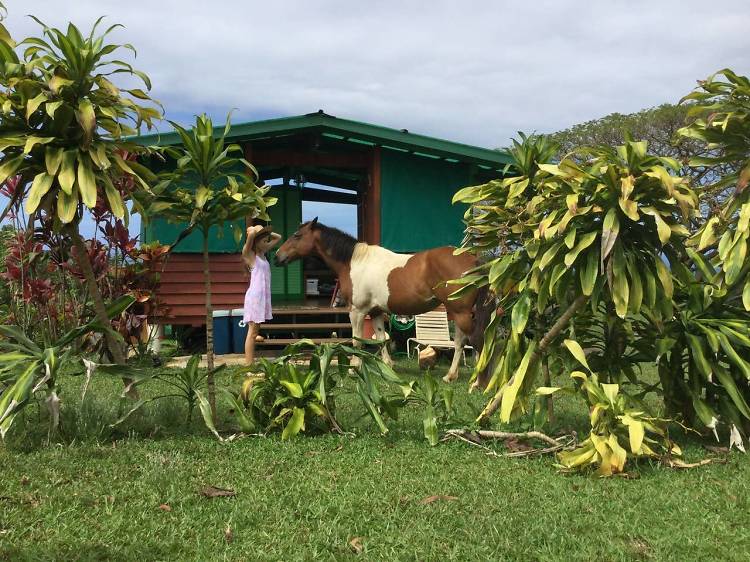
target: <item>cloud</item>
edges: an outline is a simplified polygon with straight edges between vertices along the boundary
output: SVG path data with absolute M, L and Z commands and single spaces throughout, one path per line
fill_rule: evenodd
M 679 99 L 693 87 L 696 80 L 726 66 L 748 75 L 747 33 L 750 23 L 746 0 L 659 0 L 553 0 L 529 2 L 449 2 L 444 0 L 361 3 L 339 0 L 261 2 L 236 0 L 213 2 L 190 0 L 129 1 L 95 0 L 5 0 L 9 13 L 6 24 L 15 38 L 39 34 L 39 28 L 26 14 L 35 14 L 49 25 L 63 26 L 72 21 L 85 30 L 102 14 L 109 22 L 127 26 L 112 33 L 113 41 L 133 43 L 139 53 L 134 65 L 152 77 L 153 95 L 164 103 L 170 118 L 185 123 L 204 110 L 219 120 L 235 107 L 234 122 L 308 113 L 322 108 L 330 114 L 488 147 L 506 146 L 516 131 L 551 132 L 613 112 L 625 113 Z M 350 231 L 356 219 L 350 210 L 308 204 L 306 210 Z
M 35 23 L 23 15 L 32 12 L 50 25 L 63 25 L 69 20 L 86 29 L 100 14 L 127 27 L 112 34 L 114 41 L 134 43 L 139 53 L 135 65 L 152 77 L 154 95 L 164 103 L 170 117 L 183 121 L 204 110 L 219 118 L 236 107 L 235 121 L 303 114 L 321 108 L 334 115 L 490 147 L 505 146 L 517 130 L 549 132 L 616 111 L 626 112 L 677 100 L 694 86 L 695 81 L 726 65 L 746 75 L 750 70 L 746 55 L 750 15 L 745 0 L 685 1 L 605 1 L 487 2 L 407 1 L 363 4 L 336 0 L 309 2 L 188 1 L 10 0 L 7 25 L 15 37 L 39 33 Z

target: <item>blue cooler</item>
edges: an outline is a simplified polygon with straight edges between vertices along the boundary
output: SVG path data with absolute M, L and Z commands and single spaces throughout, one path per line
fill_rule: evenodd
M 248 328 L 242 321 L 244 314 L 244 308 L 231 309 L 232 348 L 233 353 L 243 354 Z
M 232 352 L 231 314 L 229 310 L 215 310 L 213 313 L 213 327 L 214 353 L 217 355 L 227 354 Z

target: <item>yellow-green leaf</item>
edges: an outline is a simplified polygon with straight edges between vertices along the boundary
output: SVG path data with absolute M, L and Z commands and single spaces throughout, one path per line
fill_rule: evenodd
M 531 342 L 518 367 L 512 377 L 504 388 L 501 401 L 500 416 L 501 420 L 506 423 L 510 421 L 511 416 L 518 392 L 529 369 L 532 357 L 536 348 L 536 342 Z
M 619 391 L 619 384 L 614 384 L 602 383 L 601 386 L 604 393 L 608 400 L 609 400 L 610 404 L 614 404 L 617 398 Z
M 48 102 L 45 106 L 45 110 L 48 116 L 52 119 L 54 119 L 55 113 L 60 106 L 65 102 L 61 101 L 56 101 L 54 102 Z
M 29 136 L 26 141 L 23 153 L 25 154 L 29 154 L 37 144 L 46 144 L 54 140 L 54 137 L 45 137 Z
M 645 429 L 643 423 L 626 414 L 622 418 L 623 424 L 628 427 L 630 447 L 633 454 L 639 454 L 645 434 Z
M 7 30 L 4 25 L 0 24 L 0 41 L 6 43 L 9 47 L 14 48 L 16 47 L 16 42 L 12 38 Z
M 106 197 L 109 204 L 109 207 L 113 215 L 117 218 L 122 219 L 125 213 L 125 208 L 120 194 L 114 186 L 108 176 L 105 176 L 104 181 L 104 188 Z
M 24 161 L 24 155 L 19 155 L 12 158 L 5 160 L 0 167 L 0 184 L 5 183 L 7 179 L 15 174 L 17 170 Z
M 43 172 L 36 175 L 29 190 L 25 206 L 26 213 L 33 213 L 37 209 L 42 198 L 49 190 L 55 177 Z
M 739 240 L 733 247 L 728 256 L 727 261 L 724 266 L 726 284 L 733 285 L 738 279 L 744 265 L 747 249 L 747 243 L 743 240 Z
M 211 196 L 211 190 L 205 186 L 201 185 L 196 189 L 196 204 L 197 208 L 202 209 Z
M 94 108 L 92 104 L 89 100 L 84 98 L 79 102 L 78 109 L 76 112 L 76 118 L 80 125 L 83 131 L 84 142 L 84 146 L 88 146 L 90 144 L 96 129 L 96 118 Z
M 592 371 L 588 364 L 583 350 L 578 342 L 570 339 L 567 339 L 563 342 L 566 347 L 579 363 L 580 363 L 584 366 L 590 371 Z
M 668 299 L 671 299 L 673 295 L 673 283 L 671 273 L 664 262 L 657 256 L 655 259 L 655 263 L 658 277 L 664 290 L 665 294 Z
M 625 214 L 629 218 L 634 221 L 638 221 L 640 218 L 638 211 L 638 207 L 635 201 L 623 199 L 619 199 L 619 205 Z
M 40 105 L 46 101 L 46 96 L 44 93 L 40 93 L 35 97 L 29 100 L 28 100 L 26 108 L 26 116 L 27 122 L 32 114 L 38 109 Z
M 743 304 L 746 310 L 750 312 L 750 280 L 748 280 L 745 285 L 743 291 L 742 298 Z
M 597 236 L 598 232 L 594 231 L 582 236 L 575 248 L 566 254 L 564 260 L 565 267 L 571 267 L 576 260 L 579 254 L 593 243 Z
M 613 253 L 612 262 L 612 286 L 610 287 L 617 315 L 622 318 L 626 316 L 628 307 L 630 290 L 626 270 L 626 261 L 622 249 L 618 246 L 617 250 Z
M 599 256 L 595 250 L 590 250 L 587 255 L 587 259 L 585 268 L 579 266 L 579 275 L 583 294 L 590 297 L 595 286 L 599 271 Z
M 77 152 L 76 150 L 68 150 L 63 153 L 60 165 L 60 170 L 58 174 L 58 178 L 62 191 L 68 195 L 72 195 L 76 174 L 75 167 Z
M 627 453 L 625 449 L 621 447 L 616 436 L 613 432 L 609 437 L 608 443 L 612 451 L 612 460 L 613 472 L 623 472 L 627 457 Z
M 48 85 L 50 89 L 53 93 L 57 94 L 61 88 L 73 84 L 74 82 L 59 75 L 54 75 L 49 81 Z
M 61 222 L 65 224 L 70 223 L 75 217 L 78 204 L 78 193 L 76 189 L 70 195 L 62 191 L 59 192 L 57 200 L 57 213 Z
M 61 163 L 63 154 L 63 148 L 59 147 L 54 147 L 48 146 L 45 151 L 45 163 L 47 174 L 52 175 L 56 175 Z
M 97 192 L 96 179 L 91 167 L 89 157 L 83 154 L 79 154 L 78 165 L 78 170 L 77 179 L 82 201 L 86 207 L 92 208 L 96 206 L 97 200 Z
M 603 263 L 613 248 L 618 235 L 620 227 L 616 209 L 612 207 L 607 213 L 603 222 L 601 245 L 601 262 Z
M 282 432 L 282 440 L 287 440 L 297 435 L 301 431 L 305 430 L 305 413 L 304 409 L 295 407 L 293 410 L 292 416 Z
M 716 231 L 716 227 L 719 222 L 719 217 L 713 217 L 704 225 L 698 246 L 698 251 L 701 251 L 715 243 L 718 238 Z
M 531 301 L 528 292 L 524 292 L 520 297 L 513 307 L 511 315 L 511 325 L 513 332 L 520 335 L 525 329 L 527 323 L 531 305 Z

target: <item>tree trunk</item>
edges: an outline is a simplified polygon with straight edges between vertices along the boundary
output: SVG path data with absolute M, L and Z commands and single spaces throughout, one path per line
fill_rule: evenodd
M 208 373 L 207 378 L 208 398 L 211 409 L 212 418 L 215 425 L 217 422 L 215 384 L 213 371 L 214 367 L 213 315 L 211 296 L 211 283 L 209 253 L 209 241 L 208 230 L 203 230 L 203 255 L 204 277 L 206 300 L 206 344 L 207 352 L 206 356 Z
M 558 319 L 542 339 L 531 357 L 529 363 L 529 370 L 540 359 L 551 342 L 559 335 L 575 314 L 587 301 L 588 297 L 580 294 Z M 477 422 L 481 423 L 488 419 L 497 410 L 501 403 L 504 390 L 507 385 L 503 385 L 497 392 L 489 404 L 485 408 L 477 419 Z M 513 381 L 513 377 L 506 383 L 509 384 Z
M 77 225 L 70 229 L 71 238 L 77 254 L 77 260 L 85 279 L 89 295 L 92 301 L 96 318 L 103 326 L 110 326 L 110 321 L 107 315 L 106 309 L 93 269 L 89 260 L 86 246 L 78 230 Z M 124 351 L 119 343 L 109 331 L 105 331 L 104 336 L 107 348 L 114 363 L 121 365 L 125 365 L 127 361 Z M 126 394 L 136 400 L 138 396 L 137 389 L 133 388 Z M 123 382 L 127 385 L 131 384 L 132 380 L 124 377 Z

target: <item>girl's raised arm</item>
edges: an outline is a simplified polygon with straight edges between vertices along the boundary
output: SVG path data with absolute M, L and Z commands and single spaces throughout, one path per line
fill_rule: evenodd
M 253 244 L 256 236 L 263 227 L 259 225 L 247 227 L 246 233 L 247 235 L 245 243 L 243 247 L 242 254 L 243 260 L 248 268 L 254 267 L 255 261 L 255 253 L 253 250 Z
M 280 241 L 281 241 L 282 237 L 280 234 L 273 232 L 270 235 L 269 245 L 268 248 L 269 250 L 277 246 Z

